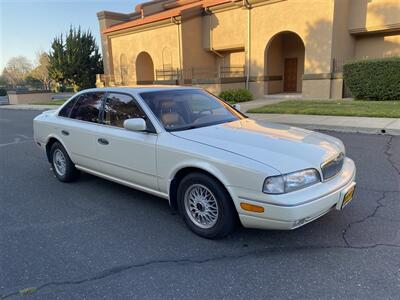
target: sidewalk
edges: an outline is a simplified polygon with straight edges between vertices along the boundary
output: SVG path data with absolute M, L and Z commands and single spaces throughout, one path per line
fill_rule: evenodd
M 43 105 L 25 104 L 15 104 L 11 105 L 0 105 L 0 109 L 20 110 L 51 110 L 56 109 L 60 107 L 59 105 Z
M 276 114 L 249 114 L 247 116 L 254 119 L 286 124 L 309 129 L 321 129 L 348 132 L 356 132 L 374 134 L 381 134 L 400 135 L 400 119 L 390 118 L 351 117 L 333 116 L 307 115 Z

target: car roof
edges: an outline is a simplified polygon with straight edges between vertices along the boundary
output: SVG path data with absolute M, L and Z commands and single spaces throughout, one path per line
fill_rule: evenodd
M 170 90 L 185 90 L 202 89 L 200 88 L 194 87 L 172 86 L 160 86 L 153 85 L 149 86 L 145 86 L 125 87 L 115 87 L 99 88 L 95 88 L 83 90 L 81 91 L 82 93 L 89 92 L 111 92 L 130 93 L 135 94 L 147 92 L 167 91 Z

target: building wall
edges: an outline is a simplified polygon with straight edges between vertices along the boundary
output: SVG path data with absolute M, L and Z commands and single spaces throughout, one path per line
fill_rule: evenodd
M 295 33 L 280 33 L 272 39 L 265 49 L 264 64 L 264 73 L 267 77 L 265 87 L 265 93 L 270 94 L 284 92 L 284 63 L 286 58 L 297 58 L 298 62 L 297 67 L 297 92 L 302 92 L 302 76 L 304 73 L 304 69 L 305 49 L 302 40 Z
M 393 34 L 381 34 L 370 36 L 362 36 L 356 39 L 355 48 L 355 58 L 359 59 L 366 58 L 372 58 L 388 56 L 400 56 L 400 33 L 395 33 Z
M 360 0 L 358 1 L 351 1 L 350 8 L 351 17 L 349 20 L 349 30 L 355 37 L 355 50 L 354 54 L 355 58 L 372 58 L 379 57 L 400 55 L 400 4 L 399 0 Z
M 121 54 L 125 54 L 128 62 L 128 84 L 136 84 L 135 63 L 138 54 L 143 51 L 147 52 L 152 58 L 155 69 L 162 69 L 166 61 L 173 68 L 180 68 L 179 33 L 178 26 L 174 24 L 170 24 L 156 29 L 146 30 L 135 32 L 129 32 L 119 36 L 110 37 L 112 53 L 115 81 L 117 82 L 121 82 L 121 67 L 120 62 Z
M 191 70 L 194 68 L 208 68 L 213 69 L 216 65 L 216 55 L 205 49 L 203 47 L 202 33 L 203 29 L 203 21 L 201 16 L 197 16 L 186 19 L 183 19 L 181 27 L 182 41 L 182 49 L 183 67 L 185 74 L 185 78 L 191 79 Z
M 245 47 L 245 36 L 247 27 L 247 23 L 246 10 L 242 9 L 229 9 L 222 11 L 217 11 L 209 17 L 210 25 L 211 43 L 211 47 L 216 50 L 223 50 L 243 48 Z
M 397 28 L 400 24 L 400 7 L 399 0 L 355 0 L 351 1 L 350 10 L 351 17 L 349 20 L 349 29 L 351 30 L 363 28 L 377 29 L 380 27 L 384 27 L 390 25 L 397 25 Z
M 152 58 L 155 69 L 169 68 L 182 69 L 186 79 L 190 77 L 190 70 L 194 68 L 216 69 L 220 66 L 238 66 L 247 64 L 245 69 L 249 71 L 249 87 L 256 97 L 269 93 L 283 92 L 284 58 L 298 57 L 298 92 L 302 91 L 304 98 L 325 98 L 340 97 L 343 84 L 337 65 L 355 58 L 376 57 L 400 55 L 400 0 L 248 0 L 252 5 L 251 10 L 245 9 L 240 1 L 211 7 L 205 12 L 199 6 L 194 10 L 185 10 L 179 18 L 182 23 L 178 25 L 166 20 L 161 23 L 170 25 L 150 24 L 144 25 L 145 29 L 136 28 L 121 34 L 117 33 L 109 34 L 103 47 L 108 47 L 105 52 L 112 57 L 110 64 L 117 81 L 121 81 L 121 57 L 127 57 L 129 84 L 136 82 L 135 73 L 135 58 L 142 51 L 148 52 Z M 279 34 L 291 31 L 298 36 L 304 46 L 304 50 L 295 45 L 295 39 L 283 39 Z M 162 9 L 160 2 L 145 5 L 147 14 Z M 218 83 L 210 83 L 208 88 L 218 91 L 231 85 Z M 98 21 L 106 27 L 107 19 Z M 270 44 L 271 48 L 268 56 L 265 51 Z M 241 86 L 245 84 L 236 82 L 233 86 Z M 218 82 L 213 79 L 205 82 Z M 273 38 L 278 39 L 271 45 Z
M 104 73 L 108 75 L 112 73 L 113 69 L 112 62 L 112 51 L 111 47 L 109 43 L 109 39 L 101 32 L 105 29 L 109 27 L 125 21 L 129 20 L 130 16 L 126 14 L 108 12 L 102 11 L 97 14 L 98 18 L 101 35 L 101 46 L 102 50 L 103 60 Z
M 354 56 L 355 39 L 349 32 L 349 22 L 354 17 L 350 13 L 350 4 L 355 1 L 347 0 L 335 0 L 334 5 L 334 13 L 332 39 L 332 59 L 335 59 L 335 64 L 340 68 L 342 64 L 350 59 Z M 332 70 L 333 72 L 338 71 L 336 70 Z
M 283 1 L 261 6 L 255 6 L 251 11 L 251 51 L 250 55 L 251 67 L 251 76 L 255 78 L 262 78 L 264 75 L 264 56 L 266 47 L 273 37 L 280 32 L 290 31 L 295 33 L 303 40 L 305 47 L 305 55 L 304 74 L 313 74 L 330 73 L 331 69 L 332 33 L 333 1 L 308 0 L 307 2 L 299 0 L 292 0 L 290 1 Z M 252 90 L 257 96 L 261 96 L 264 90 L 264 82 L 259 80 L 252 84 Z M 329 88 L 320 91 L 321 98 L 329 97 Z M 309 92 L 309 85 L 304 85 L 303 81 L 303 93 L 307 95 Z M 329 84 L 320 86 L 329 87 Z
M 245 54 L 244 50 L 234 50 L 230 51 L 219 51 L 219 53 L 223 56 L 219 58 L 219 64 L 225 67 L 236 66 L 244 66 L 245 64 Z

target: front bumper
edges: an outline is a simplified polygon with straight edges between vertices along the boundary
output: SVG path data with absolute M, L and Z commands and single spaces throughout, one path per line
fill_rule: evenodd
M 354 162 L 350 159 L 346 158 L 341 172 L 333 178 L 329 180 L 292 193 L 277 195 L 269 195 L 235 187 L 227 187 L 234 201 L 240 220 L 244 227 L 251 228 L 266 229 L 289 230 L 294 229 L 310 222 L 320 217 L 334 209 L 340 209 L 344 194 L 349 190 L 354 187 L 355 183 L 356 170 Z M 245 211 L 239 206 L 242 202 L 263 207 L 265 211 L 261 213 Z

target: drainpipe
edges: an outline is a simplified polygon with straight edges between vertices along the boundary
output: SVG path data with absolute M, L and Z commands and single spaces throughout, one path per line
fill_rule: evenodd
M 180 25 L 182 23 L 175 17 L 171 17 L 171 22 L 177 25 L 177 29 L 178 47 L 179 58 L 180 74 L 181 80 L 183 80 L 183 72 L 182 51 L 182 45 Z
M 247 30 L 247 42 L 246 64 L 247 68 L 246 81 L 246 89 L 249 89 L 249 85 L 250 69 L 250 52 L 251 54 L 250 47 L 250 39 L 251 27 L 250 29 L 251 23 L 251 5 L 248 0 L 243 0 L 243 5 L 247 10 L 248 23 Z

